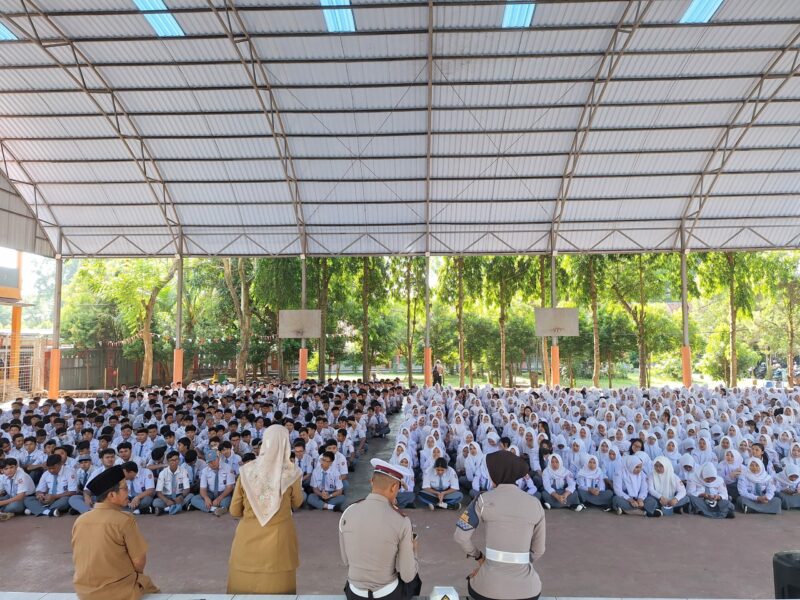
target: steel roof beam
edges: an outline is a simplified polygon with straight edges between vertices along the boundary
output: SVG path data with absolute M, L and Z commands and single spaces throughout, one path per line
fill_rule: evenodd
M 428 257 L 430 253 L 431 195 L 431 189 L 433 156 L 433 100 L 434 78 L 433 74 L 434 58 L 433 42 L 434 34 L 434 5 L 433 0 L 429 0 L 427 10 L 428 33 L 427 38 L 427 60 L 426 64 L 427 84 L 426 130 L 425 205 L 424 214 L 426 235 L 425 240 L 425 252 Z M 428 320 L 426 316 L 426 333 L 428 325 Z M 428 289 L 426 280 L 426 295 Z
M 783 48 L 769 63 L 750 89 L 747 98 L 756 102 L 742 102 L 738 109 L 731 117 L 725 129 L 719 137 L 715 148 L 708 157 L 684 209 L 680 226 L 685 228 L 686 222 L 692 220 L 687 235 L 692 236 L 705 207 L 722 174 L 731 174 L 724 170 L 747 134 L 773 100 L 793 77 L 800 74 L 800 50 L 796 46 L 800 40 L 800 27 L 798 27 Z M 776 78 L 773 74 L 787 55 L 791 57 L 791 69 L 773 86 L 765 86 L 766 82 Z
M 305 220 L 296 171 L 282 117 L 273 90 L 273 86 L 269 75 L 260 58 L 242 17 L 239 12 L 234 0 L 226 0 L 224 9 L 218 9 L 212 0 L 207 0 L 209 8 L 213 12 L 233 47 L 256 95 L 274 142 L 279 157 L 293 207 L 301 246 L 301 252 L 304 256 L 308 247 L 305 229 Z M 245 54 L 242 47 L 247 49 Z M 235 24 L 231 20 L 232 16 Z

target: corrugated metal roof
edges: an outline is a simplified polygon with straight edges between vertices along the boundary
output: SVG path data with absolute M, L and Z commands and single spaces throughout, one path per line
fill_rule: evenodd
M 20 37 L 19 42 L 0 42 L 0 143 L 6 159 L 0 166 L 12 189 L 0 191 L 0 206 L 9 217 L 0 227 L 0 244 L 53 254 L 47 240 L 63 230 L 66 256 L 171 255 L 179 227 L 189 254 L 342 254 L 547 252 L 554 231 L 559 252 L 675 250 L 682 216 L 703 202 L 701 215 L 689 218 L 690 248 L 761 248 L 800 243 L 800 80 L 794 54 L 800 32 L 800 4 L 794 0 L 726 0 L 709 25 L 679 25 L 690 0 L 655 1 L 639 26 L 631 10 L 618 37 L 612 78 L 604 55 L 627 4 L 621 0 L 538 3 L 530 29 L 501 29 L 505 3 L 437 3 L 433 11 L 431 121 L 428 127 L 428 7 L 406 1 L 352 0 L 355 34 L 329 34 L 318 0 L 238 0 L 236 14 L 220 21 L 204 0 L 165 0 L 186 35 L 160 39 L 129 0 L 38 0 L 43 15 L 24 16 L 15 1 L 0 0 L 0 20 Z M 718 178 L 713 176 L 723 151 L 735 147 Z M 75 55 L 97 67 L 76 68 Z M 250 42 L 261 65 L 250 62 Z

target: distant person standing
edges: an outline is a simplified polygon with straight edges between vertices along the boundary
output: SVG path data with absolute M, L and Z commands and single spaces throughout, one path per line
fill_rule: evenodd
M 444 368 L 440 360 L 436 360 L 433 369 L 433 385 L 443 385 Z

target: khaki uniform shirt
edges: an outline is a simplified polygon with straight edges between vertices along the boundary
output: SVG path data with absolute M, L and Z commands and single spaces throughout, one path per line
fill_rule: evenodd
M 487 559 L 479 569 L 477 575 L 470 580 L 470 585 L 475 592 L 487 598 L 501 598 L 510 600 L 531 598 L 541 593 L 541 582 L 532 564 L 533 558 L 540 558 L 545 550 L 545 521 L 544 510 L 539 500 L 522 491 L 514 484 L 505 484 L 478 496 L 460 516 L 455 533 L 455 540 L 469 556 L 478 556 L 480 551 L 473 543 L 473 534 L 482 523 L 485 529 L 486 547 L 497 551 L 530 554 L 530 561 L 526 564 L 511 564 L 492 561 Z
M 418 570 L 417 558 L 414 553 L 412 535 L 412 527 L 410 519 L 392 506 L 386 498 L 378 494 L 371 493 L 361 502 L 355 503 L 346 509 L 340 520 L 339 529 L 340 550 L 343 562 L 348 569 L 348 581 L 357 587 L 372 591 L 376 590 L 396 580 L 398 576 L 405 582 L 409 583 L 416 577 Z
M 72 532 L 72 547 L 75 572 L 73 581 L 77 595 L 82 600 L 137 600 L 147 593 L 155 593 L 159 591 L 146 575 L 137 573 L 130 559 L 140 559 L 146 555 L 147 545 L 133 516 L 108 503 L 97 503 L 93 510 L 82 515 L 75 521 Z

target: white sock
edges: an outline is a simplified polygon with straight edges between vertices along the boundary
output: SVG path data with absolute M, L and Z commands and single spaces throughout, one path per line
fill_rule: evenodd
M 50 509 L 45 509 L 42 514 L 45 516 L 49 516 L 50 514 Z
M 331 504 L 327 503 L 323 506 L 328 510 L 333 510 L 334 508 L 335 507 Z

